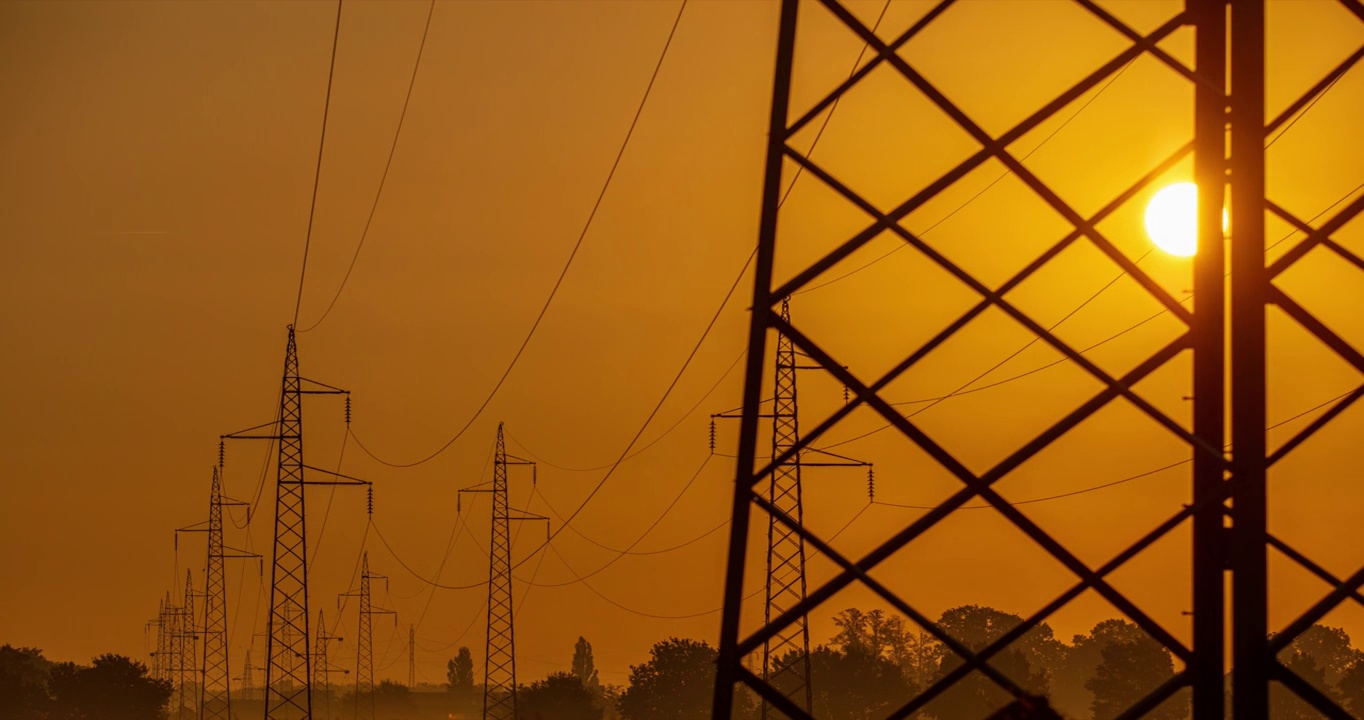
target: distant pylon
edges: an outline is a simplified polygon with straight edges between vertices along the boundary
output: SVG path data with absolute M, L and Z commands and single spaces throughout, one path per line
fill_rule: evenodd
M 329 644 L 333 641 L 341 641 L 342 637 L 330 633 L 327 629 L 323 611 L 319 609 L 317 626 L 318 630 L 315 634 L 315 652 L 313 660 L 313 693 L 322 692 L 325 699 L 324 717 L 330 719 L 332 715 L 331 709 L 332 691 L 329 677 L 332 672 L 349 672 L 333 668 L 328 657 Z
M 772 414 L 759 416 L 772 419 L 772 466 L 765 496 L 770 505 L 803 525 L 802 467 L 866 467 L 868 499 L 874 499 L 874 469 L 872 463 L 823 450 L 807 447 L 791 452 L 800 442 L 797 384 L 797 371 L 815 368 L 799 364 L 804 356 L 796 350 L 791 338 L 778 331 L 776 338 Z M 802 614 L 764 643 L 760 669 L 751 655 L 743 659 L 744 666 L 762 678 L 805 712 L 811 713 L 813 697 L 809 664 L 809 634 L 806 615 Z M 769 515 L 764 604 L 764 622 L 769 623 L 804 600 L 806 596 L 806 561 L 804 539 L 799 533 Z M 712 415 L 710 449 L 714 453 L 716 437 L 714 419 L 719 418 L 742 419 L 742 415 L 731 411 Z M 762 718 L 786 716 L 764 699 L 761 712 Z M 789 297 L 781 302 L 780 316 L 784 323 L 790 323 Z M 807 453 L 819 455 L 813 462 L 802 458 Z
M 409 689 L 415 689 L 416 685 L 415 664 L 415 626 L 410 624 L 409 628 L 408 659 L 408 685 Z
M 152 675 L 155 679 L 162 680 L 167 679 L 169 645 L 168 630 L 169 621 L 166 609 L 166 602 L 163 598 L 159 603 L 158 615 L 156 620 L 149 624 L 154 625 L 157 629 L 157 635 L 155 647 L 152 653 Z
M 213 467 L 207 527 L 207 553 L 204 598 L 203 651 L 199 714 L 201 720 L 230 720 L 230 674 L 228 660 L 228 644 L 226 598 L 226 583 L 224 561 L 229 558 L 259 558 L 259 555 L 226 547 L 223 537 L 223 507 L 228 506 L 248 506 L 248 503 L 223 499 L 221 469 L 222 453 L 220 448 L 220 465 Z
M 250 699 L 254 688 L 254 669 L 251 657 L 251 650 L 247 649 L 245 653 L 243 672 L 241 679 L 241 687 L 244 698 Z
M 187 569 L 184 599 L 184 603 L 178 610 L 178 618 L 174 655 L 176 659 L 176 706 L 175 717 L 185 720 L 194 717 L 198 707 L 195 678 L 196 666 L 197 629 L 195 623 L 195 600 L 196 594 L 193 589 L 192 572 Z
M 484 720 L 516 720 L 517 713 L 512 584 L 512 571 L 510 522 L 514 520 L 548 520 L 548 518 L 519 511 L 513 516 L 508 502 L 507 465 L 535 465 L 531 461 L 506 455 L 503 424 L 499 423 L 494 461 L 494 475 L 491 483 L 482 483 L 458 492 L 487 492 L 493 494 L 487 627 L 485 659 Z
M 806 598 L 806 559 L 804 538 L 769 515 L 764 621 L 768 623 Z M 764 643 L 762 677 L 808 713 L 812 707 L 812 689 L 810 679 L 808 618 L 804 614 Z M 799 442 L 796 375 L 797 355 L 792 340 L 779 332 L 776 339 L 772 454 L 773 462 Z M 803 514 L 800 453 L 794 453 L 787 462 L 774 466 L 768 496 L 774 507 L 803 524 Z M 764 700 L 761 717 L 783 716 Z M 783 321 L 790 322 L 789 299 L 782 300 L 780 313 Z
M 388 614 L 394 616 L 395 626 L 397 621 L 395 611 L 373 607 L 371 581 L 375 579 L 387 580 L 386 576 L 370 573 L 367 552 L 362 553 L 362 570 L 360 576 L 360 586 L 358 591 L 347 592 L 344 596 L 359 596 L 359 608 L 358 631 L 356 643 L 357 651 L 357 673 L 355 681 L 355 719 L 360 720 L 373 720 L 375 713 L 373 651 L 372 636 L 372 619 L 373 615 Z

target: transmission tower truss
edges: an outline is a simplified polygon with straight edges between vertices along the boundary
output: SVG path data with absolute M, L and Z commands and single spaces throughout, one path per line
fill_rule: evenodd
M 175 659 L 175 685 L 176 695 L 174 717 L 180 720 L 187 720 L 196 716 L 198 708 L 198 690 L 196 681 L 198 628 L 196 624 L 195 600 L 198 594 L 193 591 L 192 572 L 187 569 L 183 605 L 176 610 L 177 619 L 173 622 L 177 632 L 172 640 L 173 645 L 172 654 Z
M 1362 384 L 1272 451 L 1266 443 L 1266 316 L 1270 306 L 1363 375 L 1364 353 L 1274 282 L 1308 255 L 1364 269 L 1364 262 L 1333 235 L 1364 210 L 1360 195 L 1309 222 L 1265 194 L 1265 144 L 1364 56 L 1360 47 L 1279 114 L 1265 122 L 1265 0 L 1188 0 L 1149 33 L 1138 32 L 1095 0 L 1075 0 L 1073 4 L 1126 47 L 1011 128 L 993 135 L 905 57 L 915 38 L 967 4 L 942 0 L 900 35 L 884 40 L 840 0 L 782 0 L 725 590 L 714 717 L 731 718 L 736 687 L 745 685 L 785 716 L 808 719 L 821 713 L 773 685 L 773 678 L 744 666 L 744 658 L 804 631 L 804 618 L 846 588 L 857 585 L 918 625 L 959 661 L 889 713 L 889 719 L 909 718 L 968 675 L 982 674 L 1011 697 L 1026 695 L 1019 682 L 994 665 L 998 654 L 1083 594 L 1095 593 L 1170 651 L 1180 669 L 1120 716 L 1141 717 L 1184 688 L 1190 688 L 1196 720 L 1224 718 L 1224 673 L 1234 672 L 1231 709 L 1238 720 L 1267 718 L 1270 683 L 1279 682 L 1329 718 L 1350 717 L 1332 700 L 1275 659 L 1304 630 L 1347 600 L 1363 603 L 1364 568 L 1342 579 L 1267 530 L 1266 472 L 1364 396 Z M 1096 568 L 1000 495 L 994 484 L 1120 399 L 1189 449 L 1193 477 L 1184 503 Z M 884 393 L 888 387 L 988 310 L 1006 315 L 1101 388 L 1002 459 L 979 472 L 894 407 Z M 1009 631 L 982 646 L 968 646 L 871 574 L 875 568 L 973 500 L 980 500 L 1075 577 L 1074 584 Z M 1190 89 L 1193 105 L 1170 110 L 1192 120 L 1193 138 L 1178 151 L 1127 180 L 1127 188 L 1089 216 L 1019 159 L 1013 144 L 1141 58 Z M 921 516 L 879 536 L 871 551 L 849 558 L 807 525 L 796 504 L 764 489 L 781 483 L 791 460 L 846 422 L 857 409 L 868 409 L 960 483 L 960 488 Z M 779 309 L 783 300 L 829 278 L 824 274 L 885 232 L 971 290 L 979 301 L 883 374 L 833 356 L 823 335 L 796 327 Z M 870 201 L 858 178 L 840 178 L 791 141 L 879 68 L 888 70 L 975 142 L 976 151 L 923 187 L 905 187 L 889 211 Z M 1110 373 L 1018 306 L 1008 294 L 1076 244 L 1099 251 L 1179 324 L 1178 334 L 1122 373 Z M 1067 222 L 1069 231 L 1002 283 L 988 283 L 903 226 L 902 221 L 988 161 L 997 161 L 1029 194 Z M 1196 310 L 1189 310 L 1099 227 L 1179 164 L 1191 160 L 1197 185 L 1199 251 L 1192 264 Z M 771 459 L 760 457 L 759 431 L 764 371 L 774 337 L 777 355 L 798 351 L 851 391 L 850 401 L 798 435 Z M 833 574 L 751 632 L 740 632 L 751 524 L 756 513 L 833 564 Z M 865 228 L 851 237 L 832 238 L 831 248 L 778 283 L 773 278 L 783 211 L 783 166 L 789 164 L 866 215 Z M 1113 572 L 1180 527 L 1192 533 L 1192 644 L 1186 644 L 1109 581 Z M 793 67 L 809 68 L 821 49 L 797 45 L 797 26 L 816 12 L 868 47 L 868 62 L 809 107 L 791 107 Z M 1280 627 L 1269 627 L 1267 556 L 1271 547 L 1331 587 L 1299 617 Z M 1191 361 L 1192 429 L 1182 424 L 1132 388 L 1180 357 Z M 1266 259 L 1266 215 L 1306 235 L 1270 262 Z M 1164 50 L 1161 42 L 1187 26 L 1194 33 L 1194 68 Z M 1364 21 L 1360 0 L 1336 0 L 1346 22 Z M 1102 144 L 1090 154 L 1096 175 L 1105 158 Z M 841 321 L 867 324 L 849 304 Z M 1224 230 L 1223 207 L 1230 207 L 1229 229 Z M 937 299 L 926 295 L 915 300 L 926 307 Z M 1336 198 L 1315 198 L 1321 208 Z M 1232 594 L 1223 591 L 1228 571 Z
M 213 467 L 208 518 L 206 523 L 177 530 L 177 532 L 205 532 L 207 537 L 207 550 L 203 599 L 202 656 L 198 713 L 201 720 L 228 720 L 230 716 L 230 679 L 227 625 L 225 559 L 259 559 L 260 555 L 226 547 L 223 537 L 223 508 L 230 506 L 248 506 L 248 503 L 226 499 L 222 493 L 221 465 Z
M 485 649 L 484 720 L 517 720 L 517 704 L 514 619 L 515 612 L 512 589 L 512 550 L 511 521 L 535 520 L 548 522 L 548 518 L 512 509 L 508 500 L 508 465 L 536 465 L 530 461 L 507 455 L 503 425 L 499 422 L 494 458 L 494 473 L 492 482 L 458 490 L 460 494 L 467 492 L 484 492 L 492 494 L 492 504 L 486 645 Z
M 387 576 L 369 572 L 367 551 L 362 554 L 362 563 L 359 589 L 342 595 L 342 597 L 359 597 L 357 648 L 357 661 L 354 699 L 355 703 L 355 717 L 361 720 L 373 720 L 375 713 L 375 694 L 373 651 L 373 615 L 392 615 L 396 628 L 397 618 L 396 612 L 374 606 L 372 595 L 372 580 L 382 580 L 387 584 Z
M 312 485 L 370 485 L 366 481 L 306 465 L 303 450 L 302 397 L 314 394 L 349 395 L 345 390 L 301 377 L 294 329 L 291 324 L 287 329 L 287 339 L 279 414 L 277 421 L 222 436 L 226 439 L 272 440 L 277 446 L 277 473 L 270 598 L 270 611 L 267 621 L 267 655 L 264 690 L 266 720 L 311 720 L 311 653 L 308 599 L 305 487 Z M 328 480 L 305 479 L 305 471 L 330 475 Z M 269 425 L 276 428 L 275 434 L 257 434 Z

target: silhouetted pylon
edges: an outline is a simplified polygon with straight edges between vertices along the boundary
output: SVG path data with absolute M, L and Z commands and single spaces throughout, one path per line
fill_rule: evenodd
M 767 481 L 766 499 L 774 508 L 803 526 L 802 467 L 807 465 L 825 467 L 866 467 L 868 471 L 868 496 L 874 495 L 874 479 L 871 463 L 809 447 L 790 452 L 800 444 L 797 371 L 813 367 L 798 364 L 802 357 L 789 337 L 778 331 L 774 367 L 774 393 L 770 417 L 772 421 L 772 468 Z M 807 597 L 805 541 L 798 532 L 769 515 L 766 554 L 766 575 L 764 599 L 764 622 L 768 623 L 795 607 Z M 806 614 L 801 614 L 791 623 L 764 642 L 761 667 L 753 671 L 807 713 L 811 712 L 813 696 L 809 668 L 809 634 Z M 714 418 L 742 419 L 742 415 L 727 412 L 712 415 L 710 449 L 715 450 Z M 761 717 L 786 717 L 764 699 Z M 780 316 L 785 323 L 790 323 L 789 297 L 781 301 Z M 802 460 L 806 452 L 822 456 L 814 462 Z M 744 658 L 745 668 L 755 664 L 752 658 Z M 789 453 L 789 459 L 778 461 Z
M 310 394 L 349 394 L 345 390 L 300 377 L 294 327 L 289 325 L 279 415 L 274 424 L 278 432 L 270 435 L 251 434 L 271 424 L 262 425 L 227 435 L 222 438 L 270 440 L 277 441 L 278 455 L 270 601 L 270 611 L 267 621 L 267 663 L 265 667 L 265 720 L 311 720 L 311 652 L 308 603 L 305 491 L 302 413 L 302 396 Z M 368 482 L 329 472 L 334 477 L 331 481 L 306 480 L 306 485 L 362 485 Z M 308 467 L 309 472 L 328 472 Z
M 357 651 L 357 673 L 355 681 L 355 719 L 360 720 L 373 720 L 375 712 L 374 697 L 374 678 L 372 628 L 372 619 L 374 615 L 388 614 L 394 616 L 395 628 L 397 621 L 397 615 L 394 611 L 374 607 L 372 599 L 372 580 L 379 579 L 387 581 L 387 576 L 371 573 L 369 569 L 367 551 L 362 554 L 362 566 L 359 589 L 344 594 L 344 596 L 359 598 L 358 631 L 356 643 Z
M 415 625 L 409 625 L 408 662 L 408 685 L 409 689 L 415 689 L 416 685 L 415 664 Z
M 167 620 L 165 600 L 159 601 L 158 614 L 156 620 L 150 621 L 145 625 L 147 629 L 154 627 L 158 630 L 154 647 L 151 653 L 152 661 L 151 674 L 153 678 L 160 680 L 166 679 L 166 656 L 169 646 L 167 635 Z
M 221 465 L 213 467 L 210 495 L 208 522 L 180 529 L 176 532 L 205 532 L 207 536 L 207 555 L 206 560 L 202 635 L 203 647 L 198 713 L 202 720 L 230 720 L 230 675 L 228 659 L 225 558 L 261 558 L 256 554 L 226 547 L 223 538 L 223 506 L 248 506 L 248 503 L 223 499 L 222 490 Z
M 177 608 L 176 632 L 173 641 L 174 645 L 176 701 L 175 717 L 186 720 L 195 716 L 198 707 L 195 678 L 196 670 L 197 629 L 195 622 L 195 602 L 196 594 L 193 589 L 192 572 L 187 570 L 183 605 Z
M 249 648 L 245 653 L 243 672 L 241 678 L 241 688 L 244 698 L 250 699 L 254 688 L 254 668 L 251 657 L 251 651 Z
M 460 494 L 467 492 L 487 492 L 493 495 L 489 560 L 490 564 L 486 645 L 485 655 L 484 720 L 516 720 L 517 714 L 511 544 L 510 521 L 549 520 L 545 517 L 517 510 L 514 516 L 508 502 L 507 481 L 507 465 L 536 465 L 532 462 L 506 454 L 503 424 L 499 423 L 494 460 L 493 481 L 460 490 Z
M 769 515 L 764 620 L 766 624 L 806 599 L 806 559 L 804 538 Z M 808 617 L 802 614 L 797 620 L 777 633 L 763 645 L 763 678 L 807 712 L 812 708 L 812 690 L 810 681 Z M 793 343 L 786 335 L 778 332 L 776 341 L 772 444 L 773 462 L 799 442 L 799 434 L 796 373 L 797 356 Z M 794 453 L 788 461 L 775 465 L 771 476 L 768 497 L 774 507 L 803 525 L 803 514 L 800 453 Z M 777 712 L 766 700 L 762 706 L 762 717 L 776 716 Z M 789 323 L 789 299 L 782 299 L 781 318 Z
M 329 678 L 331 673 L 336 672 L 348 673 L 348 671 L 333 667 L 328 659 L 329 646 L 332 641 L 342 641 L 341 636 L 331 634 L 327 629 L 323 611 L 319 609 L 318 616 L 317 631 L 314 636 L 315 652 L 313 660 L 313 693 L 322 692 L 326 702 L 324 718 L 332 718 L 331 708 L 332 692 Z

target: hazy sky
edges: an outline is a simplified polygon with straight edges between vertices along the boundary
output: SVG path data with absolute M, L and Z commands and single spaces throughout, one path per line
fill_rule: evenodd
M 217 435 L 270 420 L 276 412 L 285 335 L 298 286 L 335 12 L 330 2 L 7 2 L 0 5 L 0 333 L 0 478 L 0 642 L 39 646 L 52 658 L 84 660 L 106 650 L 146 657 L 143 624 L 189 568 L 201 579 L 202 537 L 185 537 L 174 553 L 171 530 L 203 520 Z M 372 568 L 393 578 L 379 604 L 398 611 L 398 629 L 376 622 L 376 663 L 382 677 L 406 677 L 406 626 L 418 622 L 418 678 L 438 683 L 459 644 L 482 656 L 484 587 L 434 592 L 399 566 L 378 534 L 419 574 L 435 576 L 456 519 L 455 490 L 485 480 L 497 421 L 506 421 L 513 453 L 543 460 L 533 496 L 529 472 L 512 471 L 512 505 L 549 516 L 574 510 L 607 470 L 625 447 L 664 392 L 755 244 L 778 5 L 769 0 L 691 0 L 603 207 L 525 355 L 480 419 L 447 452 L 412 470 L 381 466 L 344 437 L 341 401 L 319 396 L 305 401 L 307 462 L 375 481 L 375 524 L 367 533 L 362 490 L 308 490 L 313 608 L 335 616 L 366 536 Z M 664 0 L 468 2 L 438 2 L 388 181 L 355 271 L 329 318 L 298 341 L 303 375 L 353 391 L 355 435 L 377 456 L 401 464 L 429 455 L 466 423 L 513 356 L 571 250 L 632 118 L 679 6 Z M 719 608 L 726 529 L 669 553 L 624 557 L 584 583 L 564 584 L 609 562 L 643 533 L 696 474 L 695 481 L 635 551 L 661 550 L 698 538 L 728 518 L 733 459 L 707 455 L 708 415 L 738 406 L 749 293 L 747 276 L 639 445 L 673 431 L 616 470 L 573 526 L 516 570 L 518 663 L 522 682 L 568 666 L 578 634 L 592 641 L 605 681 L 618 683 L 654 642 L 670 635 L 715 639 L 719 614 L 665 620 Z M 311 326 L 334 296 L 374 201 L 429 4 L 347 0 L 342 17 L 326 145 L 300 323 Z M 903 55 L 990 132 L 1001 133 L 1127 45 L 1072 2 L 1054 0 L 963 0 L 908 46 Z M 1191 86 L 1158 61 L 1146 56 L 1011 147 L 1082 213 L 1091 213 L 1191 138 Z M 1028 616 L 1075 581 L 992 510 L 969 510 L 950 518 L 876 571 L 928 615 L 971 601 Z M 794 320 L 870 381 L 977 299 L 909 249 L 849 279 L 793 299 Z M 812 157 L 884 208 L 893 206 L 977 149 L 904 81 L 882 68 L 840 105 Z M 1070 230 L 1011 176 L 964 204 L 1004 172 L 993 160 L 905 221 L 948 256 L 995 285 Z M 1356 407 L 1273 472 L 1271 529 L 1343 577 L 1362 561 L 1352 530 L 1364 520 L 1353 449 L 1364 422 Z M 975 471 L 990 466 L 1098 390 L 1096 383 L 1064 364 L 936 405 L 915 420 Z M 1355 68 L 1270 150 L 1270 195 L 1306 220 L 1364 182 L 1358 119 L 1364 106 L 1364 74 Z M 1010 500 L 1030 500 L 1123 479 L 1187 458 L 1187 446 L 1119 402 L 996 486 Z M 1188 500 L 1189 470 L 1182 466 L 1104 490 L 1024 507 L 1026 513 L 1090 564 L 1100 564 Z M 1364 27 L 1329 0 L 1271 2 L 1269 112 L 1277 112 L 1364 41 Z M 1279 422 L 1355 388 L 1358 375 L 1271 312 L 1270 422 Z M 989 312 L 885 393 L 896 401 L 941 397 L 991 368 L 1030 341 L 1022 327 Z M 794 187 L 782 229 L 778 280 L 868 224 L 867 218 L 806 176 Z M 1112 582 L 1187 642 L 1188 530 L 1176 533 L 1114 575 Z M 878 501 L 929 506 L 957 489 L 956 481 L 889 431 L 837 448 L 876 465 Z M 1092 246 L 1078 245 L 1010 297 L 1049 326 L 1119 274 Z M 1318 249 L 1280 284 L 1349 339 L 1364 341 L 1359 278 Z M 794 113 L 846 76 L 862 44 L 812 7 L 802 24 Z M 1160 310 L 1125 277 L 1057 329 L 1062 339 L 1087 348 Z M 861 470 L 807 471 L 807 522 L 830 535 L 868 504 Z M 489 504 L 468 499 L 441 582 L 465 586 L 485 581 Z M 228 566 L 234 675 L 267 609 L 255 565 Z M 1166 315 L 1092 352 L 1095 362 L 1119 374 L 1174 337 L 1180 326 Z M 1274 557 L 1271 626 L 1279 626 L 1326 592 L 1324 585 Z M 874 504 L 838 540 L 844 553 L 863 552 L 923 511 Z M 1136 388 L 1155 405 L 1187 423 L 1187 356 Z M 266 446 L 229 445 L 225 484 L 235 498 L 257 499 Z M 1134 260 L 1150 249 L 1140 225 L 1147 192 L 1100 226 Z M 842 402 L 841 387 L 812 373 L 801 376 L 802 423 L 811 427 Z M 1181 8 L 1182 0 L 1111 0 L 1103 5 L 1147 33 Z M 1050 621 L 1064 639 L 1118 613 L 1090 592 Z M 229 546 L 268 550 L 274 487 L 267 481 L 251 531 L 229 526 Z M 1154 252 L 1141 265 L 1180 299 L 1189 291 L 1189 262 Z M 1019 376 L 1058 357 L 1037 343 L 983 377 L 977 387 Z M 892 0 L 881 33 L 893 38 L 931 6 L 920 0 Z M 896 247 L 884 236 L 829 274 L 834 278 Z M 1346 605 L 1326 619 L 1364 640 L 1364 613 Z M 528 523 L 515 546 L 518 562 L 540 546 L 544 528 Z M 860 410 L 831 444 L 880 426 Z M 1191 63 L 1192 32 L 1183 29 L 1163 46 Z M 874 605 L 865 591 L 846 591 L 826 609 Z M 1337 239 L 1364 252 L 1364 225 L 1356 219 Z M 732 454 L 737 422 L 720 421 L 718 451 Z M 826 612 L 811 619 L 817 642 L 834 634 Z M 1271 432 L 1272 445 L 1310 421 L 1310 414 Z M 885 2 L 867 0 L 851 5 L 869 23 Z M 811 559 L 811 580 L 829 574 L 827 561 Z M 1189 179 L 1187 161 L 1161 182 Z M 354 603 L 339 618 L 353 638 Z M 333 659 L 353 663 L 350 639 Z

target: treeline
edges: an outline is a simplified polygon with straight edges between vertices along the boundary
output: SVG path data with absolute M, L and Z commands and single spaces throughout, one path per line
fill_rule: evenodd
M 1177 673 L 1171 653 L 1131 622 L 1110 618 L 1065 643 L 1044 622 L 1026 632 L 990 660 L 990 665 L 1030 694 L 1047 699 L 1054 711 L 1071 720 L 1110 720 Z M 877 720 L 961 666 L 961 658 L 893 613 L 847 609 L 834 618 L 838 633 L 814 645 L 809 657 L 814 715 L 822 720 Z M 631 667 L 625 685 L 601 683 L 589 642 L 579 637 L 568 668 L 517 688 L 519 720 L 705 720 L 709 718 L 717 652 L 702 640 L 671 638 L 653 645 L 647 661 Z M 0 720 L 163 720 L 173 691 L 169 682 L 150 678 L 146 665 L 118 655 L 100 655 L 88 665 L 49 662 L 37 649 L 0 646 Z M 1364 715 L 1364 656 L 1342 629 L 1314 625 L 1284 650 L 1279 661 L 1358 717 Z M 391 681 L 380 682 L 375 692 L 376 720 L 472 720 L 482 715 L 482 687 L 476 682 L 474 661 L 467 647 L 448 663 L 444 692 L 417 692 Z M 920 720 L 981 719 L 1009 703 L 1012 697 L 979 671 L 973 671 L 934 699 L 916 717 Z M 1021 617 L 984 606 L 969 605 L 946 610 L 936 622 L 952 637 L 975 652 L 1022 625 Z M 314 716 L 328 720 L 352 720 L 356 703 L 351 687 L 314 688 Z M 1279 720 L 1306 720 L 1320 716 L 1284 687 L 1272 687 L 1270 713 Z M 1185 689 L 1145 717 L 1157 720 L 1180 720 L 1189 716 L 1189 697 Z M 736 698 L 736 718 L 751 720 L 758 716 L 758 702 L 754 694 L 742 690 Z M 258 717 L 261 702 L 234 694 L 234 717 Z M 799 663 L 800 656 L 789 653 L 775 661 L 778 669 Z M 761 673 L 760 659 L 750 669 Z
M 15 648 L 7 644 L 0 647 L 0 718 L 7 720 L 157 720 L 164 717 L 172 692 L 171 682 L 151 678 L 146 665 L 123 656 L 106 654 L 94 658 L 89 666 L 68 662 L 54 663 L 43 657 L 40 650 L 29 648 Z
M 1111 720 L 1177 674 L 1172 654 L 1134 623 L 1110 618 L 1064 643 L 1045 622 L 1034 627 L 990 660 L 990 665 L 1028 693 L 1046 699 L 1054 712 L 1073 720 Z M 839 632 L 813 648 L 809 656 L 814 716 L 823 720 L 874 720 L 882 718 L 959 667 L 963 660 L 930 635 L 910 628 L 902 617 L 876 610 L 847 609 L 833 618 Z M 600 684 L 592 664 L 590 645 L 580 637 L 570 672 L 552 674 L 519 690 L 521 720 L 704 720 L 709 718 L 717 650 L 702 641 L 672 638 L 654 645 L 646 662 L 632 667 L 625 686 Z M 1343 630 L 1314 624 L 1279 656 L 1282 663 L 1356 715 L 1364 717 L 1364 655 Z M 921 720 L 978 720 L 1010 704 L 1013 697 L 979 671 L 973 671 L 939 695 L 915 716 Z M 970 605 L 949 609 L 937 619 L 938 625 L 972 651 L 980 651 L 1022 624 L 1022 617 L 984 606 Z M 1286 688 L 1276 685 L 1271 690 L 1271 715 L 1282 720 L 1307 720 L 1320 715 Z M 1154 720 L 1181 720 L 1190 716 L 1188 689 L 1180 691 L 1144 717 Z M 467 649 L 450 664 L 451 689 L 475 692 Z M 743 691 L 736 699 L 736 716 L 746 720 L 758 717 L 757 696 Z M 799 656 L 789 653 L 775 662 L 778 669 L 799 662 Z M 791 676 L 773 671 L 774 685 Z M 761 672 L 757 657 L 750 669 Z

